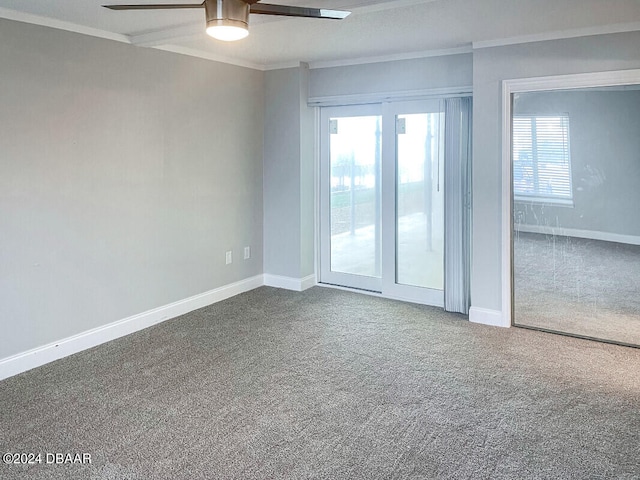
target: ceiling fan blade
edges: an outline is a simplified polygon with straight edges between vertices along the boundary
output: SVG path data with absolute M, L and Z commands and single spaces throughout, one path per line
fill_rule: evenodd
M 300 7 L 268 4 L 254 3 L 250 7 L 250 13 L 255 14 L 275 15 L 299 17 L 337 19 L 342 19 L 348 16 L 352 12 L 346 11 Z
M 202 4 L 159 4 L 125 5 L 103 5 L 103 7 L 113 10 L 149 10 L 172 9 L 202 8 L 205 6 L 201 3 Z

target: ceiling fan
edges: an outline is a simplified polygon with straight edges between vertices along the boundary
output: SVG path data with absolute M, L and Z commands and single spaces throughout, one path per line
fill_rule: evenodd
M 256 14 L 333 19 L 343 19 L 351 13 L 346 11 L 290 6 L 267 4 L 261 4 L 259 0 L 205 0 L 201 4 L 152 4 L 130 5 L 102 5 L 113 10 L 147 10 L 170 9 L 201 8 L 205 9 L 207 27 L 205 32 L 218 40 L 231 41 L 242 39 L 248 35 L 248 18 L 250 13 Z

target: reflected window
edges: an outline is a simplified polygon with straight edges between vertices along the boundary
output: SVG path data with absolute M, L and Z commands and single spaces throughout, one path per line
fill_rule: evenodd
M 516 199 L 539 201 L 547 203 L 572 203 L 572 190 L 569 139 L 569 116 L 565 114 L 550 116 L 526 115 L 513 115 L 513 181 L 514 195 Z

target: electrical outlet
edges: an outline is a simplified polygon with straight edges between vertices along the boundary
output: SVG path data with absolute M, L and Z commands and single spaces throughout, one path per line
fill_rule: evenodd
M 226 264 L 228 265 L 232 263 L 232 251 L 227 251 L 226 254 Z
M 250 248 L 251 247 L 248 246 L 244 247 L 244 259 L 246 260 L 250 258 L 251 256 Z

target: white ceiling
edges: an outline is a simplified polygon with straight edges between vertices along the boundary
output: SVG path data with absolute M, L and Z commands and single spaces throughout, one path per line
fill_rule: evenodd
M 100 6 L 105 3 L 162 3 L 168 0 L 0 0 L 0 17 L 51 26 L 114 39 L 147 47 L 154 47 L 264 69 L 296 64 L 302 60 L 316 66 L 345 63 L 354 63 L 383 58 L 403 58 L 426 55 L 443 50 L 470 48 L 472 44 L 489 44 L 516 37 L 523 39 L 553 38 L 607 32 L 640 30 L 640 0 L 264 0 L 268 3 L 352 10 L 352 14 L 342 21 L 251 15 L 250 37 L 235 43 L 218 42 L 204 34 L 204 10 L 130 11 L 111 11 Z M 198 3 L 198 0 L 169 0 L 168 3 Z

